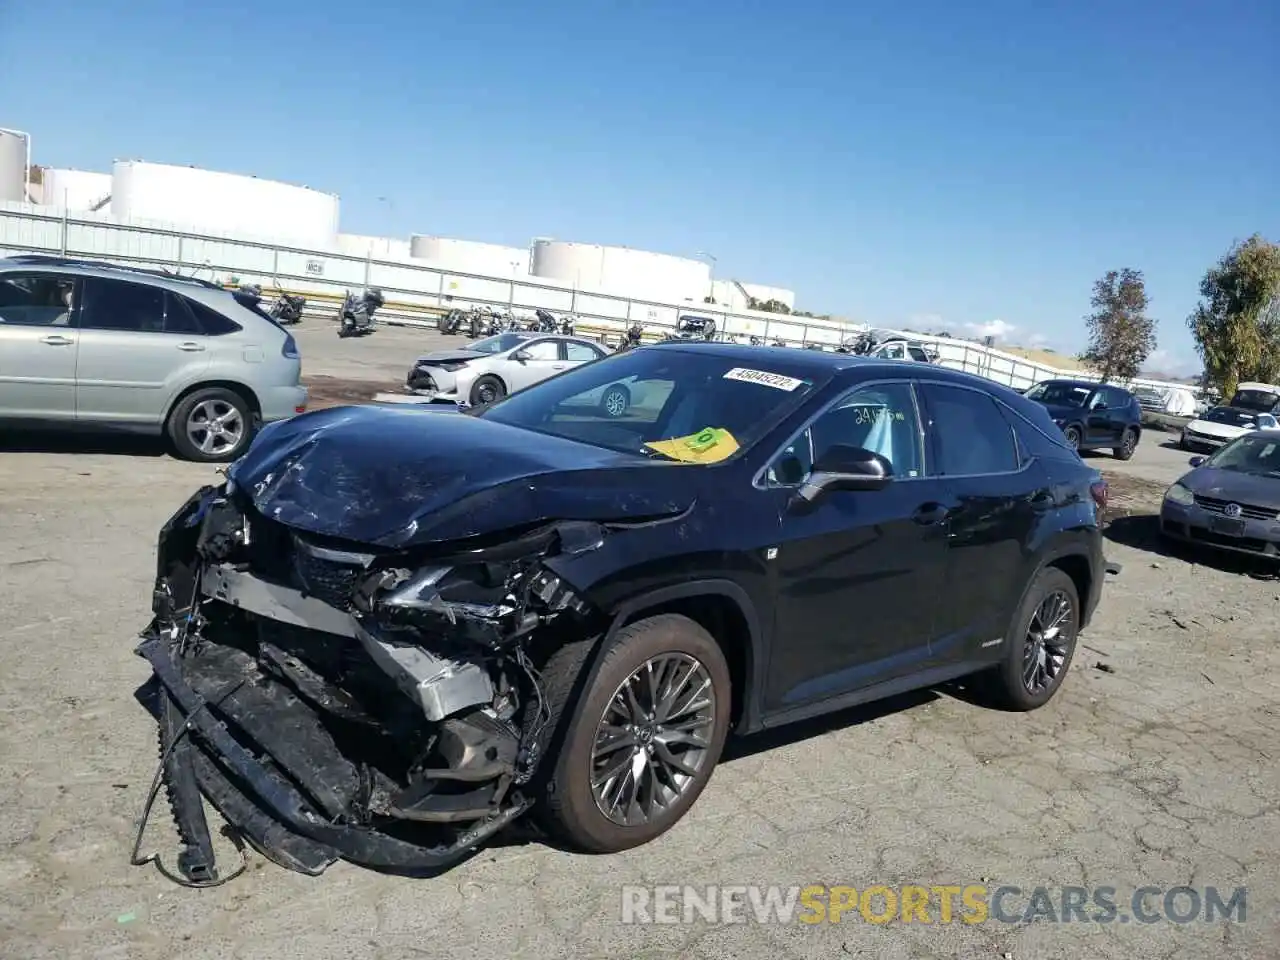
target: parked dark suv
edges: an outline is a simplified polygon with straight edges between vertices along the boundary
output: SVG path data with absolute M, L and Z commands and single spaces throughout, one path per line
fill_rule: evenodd
M 1118 460 L 1129 460 L 1136 451 L 1142 432 L 1142 409 L 1136 397 L 1127 390 L 1116 386 L 1089 381 L 1049 380 L 1037 384 L 1024 393 L 1028 398 L 1042 404 L 1062 432 L 1068 444 L 1077 450 L 1111 449 Z
M 317 873 L 338 857 L 388 869 L 438 868 L 456 861 L 532 806 L 546 828 L 584 850 L 616 851 L 649 841 L 676 823 L 706 786 L 730 730 L 744 734 L 956 678 L 1007 709 L 1035 710 L 1058 691 L 1102 590 L 1105 565 L 1097 516 L 1107 487 L 1067 444 L 1042 407 L 994 383 L 940 367 L 779 348 L 673 342 L 630 350 L 566 372 L 473 411 L 366 406 L 323 410 L 267 426 L 221 486 L 200 489 L 161 530 L 153 618 L 138 652 L 152 664 L 171 804 L 186 848 L 179 864 L 192 877 L 215 876 L 200 792 L 276 862 Z M 620 417 L 600 409 L 600 390 L 627 383 L 638 400 Z

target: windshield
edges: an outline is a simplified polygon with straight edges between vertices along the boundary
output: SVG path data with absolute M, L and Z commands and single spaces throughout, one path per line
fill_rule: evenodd
M 715 463 L 754 443 L 829 377 L 825 373 L 815 378 L 811 370 L 800 370 L 783 359 L 760 357 L 751 368 L 725 356 L 665 347 L 648 347 L 613 355 L 535 384 L 477 412 L 478 416 L 545 434 L 559 436 L 618 451 L 686 462 Z
M 467 350 L 485 354 L 496 354 L 514 348 L 530 337 L 526 334 L 508 332 L 479 340 L 465 347 Z
M 1082 406 L 1092 392 L 1092 388 L 1069 382 L 1057 381 L 1047 381 L 1033 387 L 1025 394 L 1028 398 L 1047 405 L 1069 406 L 1076 407 Z
M 1280 442 L 1275 439 L 1261 436 L 1243 436 L 1229 443 L 1207 459 L 1204 465 L 1223 470 L 1259 475 L 1280 477 Z
M 1206 421 L 1228 425 L 1246 427 L 1254 425 L 1257 419 L 1255 414 L 1250 413 L 1230 407 L 1214 407 L 1201 418 Z
M 1236 392 L 1232 398 L 1230 406 L 1258 412 L 1272 412 L 1280 402 L 1280 396 L 1268 391 L 1248 389 L 1243 389 Z

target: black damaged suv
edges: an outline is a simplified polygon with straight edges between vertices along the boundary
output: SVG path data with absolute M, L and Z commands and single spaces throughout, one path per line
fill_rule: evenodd
M 1042 406 L 998 385 L 939 367 L 778 348 L 673 342 L 625 352 L 570 371 L 473 412 L 369 406 L 323 410 L 266 427 L 223 485 L 199 490 L 161 530 L 153 619 L 138 650 L 153 666 L 166 781 L 184 847 L 179 866 L 198 882 L 216 877 L 200 791 L 255 845 L 281 864 L 315 874 L 339 857 L 385 869 L 422 870 L 452 864 L 528 809 L 579 849 L 612 852 L 652 840 L 679 820 L 707 784 L 730 730 L 743 734 L 965 675 L 995 703 L 1020 711 L 1043 706 L 1059 688 L 1101 592 L 1105 569 L 1097 516 L 1107 488 L 1067 445 Z M 622 418 L 601 410 L 602 391 L 624 382 L 636 401 Z

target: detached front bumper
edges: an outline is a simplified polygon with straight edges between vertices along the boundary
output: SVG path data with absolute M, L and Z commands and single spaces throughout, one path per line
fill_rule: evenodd
M 424 872 L 446 868 L 464 858 L 480 843 L 518 817 L 529 804 L 514 802 L 486 821 L 437 844 L 397 835 L 384 829 L 395 821 L 359 821 L 356 810 L 373 787 L 366 773 L 342 758 L 317 711 L 260 671 L 255 672 L 248 657 L 228 664 L 240 677 L 228 683 L 232 670 L 199 670 L 188 679 L 187 662 L 171 639 L 154 635 L 144 640 L 135 651 L 148 661 L 161 688 L 160 719 L 163 746 L 171 748 L 176 730 L 187 741 L 171 751 L 164 772 L 173 811 L 185 847 L 178 866 L 192 880 L 216 878 L 204 816 L 195 784 L 222 816 L 266 857 L 287 868 L 316 876 L 340 857 L 362 865 L 401 872 Z

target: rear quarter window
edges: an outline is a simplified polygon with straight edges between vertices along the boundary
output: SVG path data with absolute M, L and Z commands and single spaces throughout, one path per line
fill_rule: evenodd
M 182 296 L 182 301 L 187 307 L 198 324 L 202 333 L 209 336 L 219 336 L 241 331 L 242 327 L 237 323 L 219 312 L 197 301 Z
M 1038 406 L 1025 414 L 999 402 L 1000 409 L 1013 430 L 1018 448 L 1020 460 L 1024 462 L 1031 459 L 1071 460 L 1077 458 L 1076 454 L 1067 444 L 1061 431 L 1052 421 L 1043 408 Z

